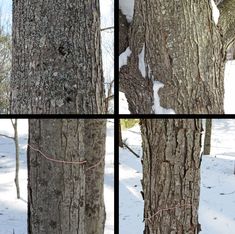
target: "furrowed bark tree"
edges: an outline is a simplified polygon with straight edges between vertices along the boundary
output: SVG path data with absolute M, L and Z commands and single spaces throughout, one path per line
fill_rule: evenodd
M 129 47 L 131 54 L 128 59 L 127 65 L 121 67 L 119 76 L 120 84 L 120 91 L 125 93 L 131 113 L 153 113 L 158 114 L 159 110 L 154 108 L 154 96 L 159 95 L 160 99 L 160 104 L 163 108 L 172 109 L 177 113 L 190 114 L 212 113 L 223 114 L 224 110 L 223 100 L 224 98 L 224 67 L 227 47 L 235 37 L 234 21 L 235 9 L 235 0 L 225 0 L 218 5 L 221 14 L 218 25 L 215 24 L 212 14 L 212 9 L 210 1 L 204 1 L 182 0 L 178 1 L 162 0 L 158 1 L 150 0 L 148 1 L 135 1 L 134 14 L 129 31 Z M 162 88 L 157 81 L 164 85 Z M 153 88 L 159 86 L 155 90 L 155 95 Z M 139 54 L 143 55 L 143 60 Z
M 200 157 L 202 124 L 201 120 L 195 119 L 141 119 L 141 127 L 143 151 L 143 177 L 144 213 L 145 228 L 144 233 L 149 234 L 175 233 L 180 234 L 188 233 L 189 234 L 197 234 L 200 230 L 200 225 L 198 222 L 198 213 L 200 186 Z
M 13 53 L 11 87 L 11 114 L 32 114 L 37 113 L 55 114 L 59 113 L 90 114 L 102 114 L 104 111 L 104 82 L 102 69 L 100 37 L 100 18 L 99 1 L 73 0 L 68 1 L 60 0 L 42 1 L 44 0 L 13 0 Z
M 104 170 L 105 141 L 106 131 L 106 120 L 96 120 L 88 119 L 84 120 L 58 119 L 44 119 L 38 120 L 30 118 L 29 123 L 28 169 L 28 232 L 31 234 L 44 234 L 42 233 L 63 234 L 68 233 L 73 234 L 77 233 L 82 234 L 103 234 L 104 230 L 105 214 L 103 192 Z M 81 162 L 81 164 L 56 162 L 52 160 L 63 160 L 67 162 Z M 45 156 L 53 159 L 51 160 L 46 159 Z
M 208 155 L 210 154 L 211 146 L 211 140 L 212 124 L 212 119 L 206 119 L 205 135 L 204 143 L 204 147 L 203 154 Z

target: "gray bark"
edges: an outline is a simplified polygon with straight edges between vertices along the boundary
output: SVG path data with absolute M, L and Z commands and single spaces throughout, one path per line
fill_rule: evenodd
M 141 129 L 143 145 L 143 183 L 144 206 L 145 234 L 160 234 L 164 233 L 179 234 L 195 234 L 200 231 L 200 226 L 198 222 L 198 213 L 200 186 L 200 159 L 201 139 L 202 125 L 201 120 L 195 119 L 143 119 L 141 122 Z
M 205 135 L 204 143 L 204 147 L 203 154 L 208 155 L 210 154 L 211 146 L 211 140 L 212 124 L 212 119 L 206 119 Z
M 104 82 L 102 69 L 100 36 L 100 18 L 99 1 L 84 0 L 80 1 L 74 0 L 67 1 L 61 0 L 53 0 L 49 1 L 39 0 L 15 0 L 13 3 L 13 53 L 11 87 L 11 113 L 14 114 L 56 114 L 61 113 L 72 114 L 102 114 L 104 111 Z
M 125 51 L 128 46 L 128 37 L 129 23 L 128 23 L 126 18 L 125 15 L 122 14 L 121 10 L 119 10 L 119 54 L 120 54 Z
M 104 230 L 105 214 L 103 192 L 104 166 L 106 124 L 106 120 L 80 120 L 44 119 L 40 120 L 30 119 L 29 124 L 28 170 L 28 232 L 31 234 L 45 234 L 49 233 L 56 234 L 95 234 L 103 234 Z M 57 160 L 72 161 L 86 161 L 86 163 L 80 164 L 73 164 L 57 162 L 45 159 L 38 150 L 47 156 Z
M 205 114 L 212 113 L 220 114 L 224 113 L 223 98 L 224 100 L 224 73 L 225 51 L 226 51 L 221 28 L 216 26 L 212 18 L 212 10 L 210 5 L 210 1 L 167 1 L 163 0 L 157 1 L 152 0 L 148 1 L 135 1 L 135 9 L 132 23 L 129 32 L 129 46 L 132 53 L 128 60 L 128 64 L 120 69 L 120 90 L 125 93 L 131 113 L 149 114 L 154 112 L 152 108 L 153 104 L 153 85 L 154 81 L 159 81 L 165 85 L 160 89 L 158 93 L 160 97 L 160 105 L 165 108 L 172 109 L 177 113 L 186 114 Z M 144 47 L 145 53 L 144 59 L 146 66 L 146 77 L 143 77 L 139 69 L 139 55 Z

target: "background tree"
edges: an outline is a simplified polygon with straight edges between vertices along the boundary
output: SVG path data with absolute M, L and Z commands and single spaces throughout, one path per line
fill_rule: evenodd
M 211 140 L 212 124 L 212 119 L 206 119 L 205 135 L 204 143 L 204 147 L 203 154 L 208 155 L 210 154 L 211 146 Z
M 103 192 L 105 147 L 106 125 L 106 120 L 94 120 L 88 119 L 84 120 L 58 119 L 55 120 L 51 119 L 29 119 L 29 126 L 28 167 L 28 230 L 30 234 L 53 233 L 63 234 L 68 233 L 73 234 L 77 233 L 82 234 L 102 234 L 104 230 L 105 214 Z
M 14 140 L 15 148 L 15 177 L 14 182 L 15 180 L 16 189 L 17 199 L 21 198 L 20 197 L 20 193 L 19 176 L 19 145 L 18 133 L 17 124 L 17 120 L 16 118 L 14 122 L 11 118 L 11 120 L 12 126 L 14 130 L 14 137 L 3 134 L 0 134 L 0 136 L 2 136 Z
M 10 89 L 10 84 L 11 64 L 11 37 L 9 33 L 5 31 L 2 25 L 0 25 L 0 114 L 4 114 L 9 113 L 9 109 Z
M 200 231 L 200 226 L 198 223 L 198 213 L 200 186 L 200 157 L 201 143 L 202 121 L 198 119 L 141 119 L 141 127 L 143 151 L 143 182 L 145 229 L 144 234 L 176 233 L 180 234 L 187 233 L 196 233 Z
M 100 114 L 104 112 L 104 82 L 102 69 L 100 37 L 100 16 L 99 1 L 83 1 L 72 0 L 68 2 L 63 0 L 41 1 L 30 0 L 28 1 L 18 0 L 20 1 L 13 1 L 13 38 L 11 92 L 11 114 L 50 113 L 55 113 Z
M 235 35 L 234 23 L 235 19 L 235 0 L 228 0 L 217 2 L 220 13 L 218 25 L 213 22 L 212 9 L 210 1 L 167 1 L 163 0 L 157 1 L 151 0 L 149 1 L 135 1 L 133 20 L 128 30 L 129 32 L 128 44 L 131 54 L 128 59 L 128 63 L 120 69 L 120 91 L 125 93 L 131 113 L 157 113 L 160 111 L 153 108 L 154 100 L 154 95 L 159 95 L 160 99 L 160 104 L 163 108 L 172 109 L 177 113 L 182 113 L 186 114 L 195 113 L 215 113 L 220 114 L 224 113 L 223 98 L 224 100 L 224 67 L 227 47 L 234 41 Z M 139 69 L 141 63 L 142 65 L 142 71 Z

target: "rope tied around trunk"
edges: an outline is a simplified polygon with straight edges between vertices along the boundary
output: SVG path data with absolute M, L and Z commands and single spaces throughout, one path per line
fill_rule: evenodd
M 65 164 L 73 164 L 82 165 L 87 163 L 87 160 L 79 161 L 70 161 L 60 160 L 52 158 L 45 154 L 40 150 L 35 148 L 31 145 L 28 144 L 29 148 L 30 148 L 34 151 L 39 153 L 41 156 L 47 160 L 54 162 Z M 91 166 L 87 168 L 86 167 L 86 171 L 92 169 L 96 167 L 102 162 L 103 158 L 103 156 L 98 162 Z
M 180 205 L 180 203 L 179 203 L 175 206 L 166 208 L 158 209 L 158 211 L 151 216 L 149 217 L 144 218 L 143 222 L 151 222 L 151 219 L 159 214 L 160 214 L 160 212 L 169 210 L 173 210 L 177 208 L 179 208 L 188 207 L 186 208 L 192 207 L 192 204 L 188 204 Z

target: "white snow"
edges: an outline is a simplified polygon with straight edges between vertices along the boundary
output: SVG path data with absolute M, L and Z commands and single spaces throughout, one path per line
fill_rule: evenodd
M 212 144 L 211 155 L 204 155 L 202 159 L 201 170 L 201 190 L 199 210 L 199 220 L 202 230 L 199 234 L 229 234 L 234 233 L 235 227 L 235 215 L 234 211 L 235 205 L 235 175 L 233 174 L 235 157 L 235 149 L 234 145 L 235 139 L 235 120 L 231 119 L 218 119 L 213 120 L 212 139 Z M 140 192 L 142 189 L 140 181 L 142 178 L 142 166 L 139 158 L 136 157 L 126 149 L 120 149 L 120 164 L 119 168 L 120 180 L 120 198 L 120 233 L 141 234 L 144 228 L 143 215 L 144 204 Z M 131 129 L 122 131 L 123 138 L 134 151 L 140 155 L 142 155 L 140 130 L 138 124 Z
M 14 228 L 15 234 L 27 234 L 27 164 L 26 155 L 28 132 L 28 120 L 18 120 L 18 126 L 20 150 L 20 167 L 19 176 L 21 199 L 16 199 L 16 191 L 14 182 L 15 170 L 15 165 L 14 144 L 13 140 L 4 137 L 0 137 L 0 234 L 12 234 Z M 106 215 L 105 234 L 109 234 L 114 233 L 114 155 L 114 142 L 113 138 L 114 134 L 114 127 L 113 120 L 108 120 L 107 125 L 106 150 L 105 165 L 104 200 L 105 198 Z M 11 124 L 10 119 L 0 119 L 0 133 L 12 136 L 13 134 L 13 130 Z
M 125 94 L 123 92 L 119 92 L 119 114 L 130 114 L 130 112 L 128 106 L 127 100 Z
M 145 59 L 144 61 L 145 57 L 145 44 L 144 44 L 140 54 L 138 55 L 139 61 L 139 69 L 141 73 L 144 78 L 146 77 L 146 70 Z
M 216 25 L 217 25 L 219 19 L 220 13 L 217 7 L 214 2 L 214 0 L 211 0 L 212 9 L 212 13 L 213 19 Z
M 121 67 L 125 65 L 127 65 L 127 61 L 129 56 L 131 55 L 131 51 L 129 47 L 119 56 L 119 71 Z
M 140 159 L 136 157 L 126 149 L 119 148 L 119 210 L 120 234 L 126 234 L 124 233 L 133 234 L 138 234 L 143 233 L 144 226 L 143 219 L 143 208 L 144 210 L 143 201 L 140 192 L 142 189 L 140 181 L 142 178 L 142 172 Z M 140 129 L 138 125 L 136 125 L 127 131 L 122 131 L 122 138 L 136 153 L 140 155 L 142 154 L 141 143 Z
M 153 85 L 154 99 L 154 104 L 153 109 L 155 114 L 175 114 L 174 110 L 172 109 L 167 109 L 160 106 L 160 98 L 158 94 L 159 89 L 164 87 L 164 84 L 158 81 L 153 81 Z
M 128 22 L 130 23 L 132 21 L 134 10 L 134 0 L 119 0 L 119 8 L 126 17 Z
M 225 113 L 228 114 L 235 114 L 235 107 L 234 103 L 235 97 L 235 60 L 231 60 L 226 62 L 225 71 L 225 82 L 224 87 L 225 91 L 224 102 Z

